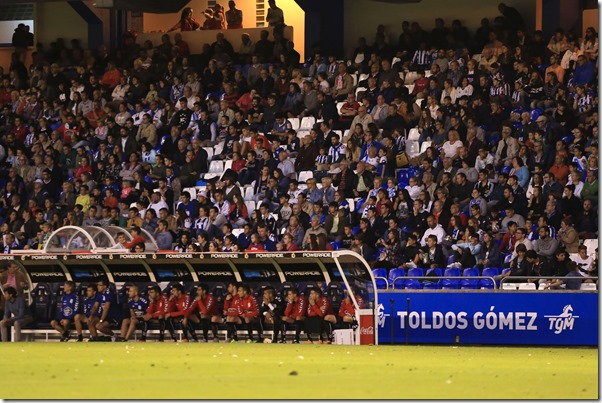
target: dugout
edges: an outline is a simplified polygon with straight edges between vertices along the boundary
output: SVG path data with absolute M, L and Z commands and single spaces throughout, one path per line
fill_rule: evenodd
M 183 284 L 186 291 L 191 291 L 201 282 L 208 284 L 212 290 L 223 292 L 230 281 L 246 282 L 258 298 L 266 286 L 272 286 L 283 296 L 288 288 L 297 287 L 301 293 L 308 294 L 312 287 L 320 287 L 327 293 L 337 311 L 343 296 L 343 290 L 348 290 L 358 316 L 359 325 L 356 331 L 356 340 L 362 344 L 373 344 L 377 342 L 378 330 L 375 321 L 374 308 L 379 306 L 374 277 L 366 261 L 359 255 L 350 251 L 316 252 L 216 253 L 148 253 L 138 254 L 126 252 L 96 253 L 96 242 L 107 242 L 114 238 L 105 230 L 95 232 L 84 228 L 74 227 L 52 234 L 64 245 L 76 245 L 73 251 L 65 252 L 66 247 L 57 247 L 61 253 L 40 253 L 0 256 L 0 260 L 14 260 L 28 277 L 30 302 L 35 302 L 38 289 L 49 290 L 53 293 L 59 292 L 62 282 L 69 280 L 75 281 L 79 287 L 105 277 L 115 284 L 116 291 L 121 295 L 126 295 L 123 291 L 131 284 L 141 285 L 144 290 L 148 284 L 158 284 L 163 290 L 176 281 Z M 82 245 L 89 245 L 91 249 L 85 250 Z

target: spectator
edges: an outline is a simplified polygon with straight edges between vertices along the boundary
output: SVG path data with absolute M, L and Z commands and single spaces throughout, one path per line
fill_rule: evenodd
M 14 287 L 9 286 L 4 289 L 4 299 L 5 303 L 3 319 L 0 322 L 1 338 L 3 342 L 8 342 L 9 337 L 8 333 L 10 325 L 14 327 L 14 342 L 21 342 L 21 329 L 33 321 L 32 315 L 28 312 L 28 308 L 23 296 L 19 295 Z

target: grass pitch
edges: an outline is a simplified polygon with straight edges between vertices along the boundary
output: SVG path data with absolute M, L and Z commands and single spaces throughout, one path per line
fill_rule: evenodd
M 54 399 L 117 398 L 157 399 L 295 398 L 308 399 L 316 398 L 361 399 L 392 398 L 401 399 L 424 398 L 499 398 L 598 399 L 598 349 L 581 348 L 406 346 L 362 346 L 249 344 L 115 343 L 37 343 L 2 343 L 0 365 L 0 398 Z

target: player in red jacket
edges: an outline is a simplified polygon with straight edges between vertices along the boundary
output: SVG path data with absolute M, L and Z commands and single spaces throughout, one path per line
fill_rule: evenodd
M 352 327 L 357 326 L 356 310 L 354 305 L 349 294 L 349 290 L 345 290 L 344 293 L 345 296 L 342 302 L 338 313 L 339 325 L 343 327 Z M 364 301 L 362 297 L 356 292 L 353 293 L 360 310 L 364 307 Z
M 224 301 L 224 310 L 223 314 L 226 316 L 227 334 L 227 339 L 232 341 L 233 340 L 238 341 L 237 334 L 238 329 L 237 329 L 236 325 L 241 323 L 238 305 L 239 303 L 238 286 L 240 285 L 236 282 L 230 282 L 228 285 L 228 294 Z
M 188 319 L 191 325 L 200 323 L 203 331 L 203 339 L 200 340 L 208 343 L 208 335 L 210 323 L 215 342 L 219 341 L 217 324 L 224 322 L 220 314 L 216 298 L 209 292 L 209 288 L 207 284 L 202 283 L 197 287 L 195 299 L 188 310 Z
M 160 330 L 159 342 L 164 342 L 165 322 L 165 318 L 167 313 L 168 303 L 167 297 L 161 293 L 161 290 L 159 286 L 154 286 L 148 291 L 149 301 L 149 305 L 146 313 L 142 318 L 146 323 L 158 321 Z M 145 325 L 141 340 L 146 340 L 146 331 L 149 327 Z M 175 337 L 172 336 L 175 342 Z
M 294 324 L 295 328 L 295 337 L 293 343 L 298 344 L 299 342 L 300 334 L 304 327 L 304 321 L 306 317 L 308 302 L 304 296 L 299 295 L 299 291 L 296 289 L 290 289 L 287 293 L 287 305 L 282 319 L 283 323 L 282 333 L 283 331 L 281 343 L 285 343 L 286 328 L 286 324 Z
M 183 334 L 182 342 L 188 342 L 188 330 L 191 330 L 191 336 L 194 341 L 198 341 L 195 333 L 188 320 L 187 315 L 188 309 L 191 304 L 190 297 L 183 292 L 183 286 L 180 284 L 174 284 L 171 288 L 171 295 L 168 304 L 168 312 L 166 316 L 167 321 L 172 338 L 175 338 L 175 325 L 179 324 Z
M 308 335 L 308 343 L 313 343 L 312 336 L 311 338 L 312 333 L 319 333 L 319 344 L 323 343 L 328 344 L 332 343 L 332 325 L 336 323 L 336 317 L 332 309 L 329 299 L 322 295 L 322 292 L 320 288 L 315 287 L 311 289 L 308 301 L 307 314 L 307 318 L 305 322 L 307 337 Z M 323 334 L 325 331 L 328 335 L 328 339 L 324 342 Z
M 238 288 L 238 293 L 239 299 L 238 306 L 240 321 L 240 323 L 244 322 L 248 333 L 247 343 L 253 343 L 253 327 L 257 320 L 259 315 L 259 311 L 256 300 L 252 294 L 248 285 L 246 284 L 240 284 Z M 261 340 L 261 330 L 257 330 Z

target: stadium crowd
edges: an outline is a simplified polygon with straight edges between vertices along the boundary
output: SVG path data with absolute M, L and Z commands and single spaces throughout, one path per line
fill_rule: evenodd
M 23 51 L 15 52 L 8 72 L 0 71 L 0 161 L 4 175 L 0 180 L 0 253 L 21 249 L 42 249 L 52 232 L 64 225 L 131 227 L 134 242 L 121 241 L 116 247 L 142 252 L 141 228 L 154 235 L 160 250 L 230 252 L 352 249 L 377 268 L 511 267 L 510 275 L 565 275 L 572 271 L 571 258 L 582 276 L 597 276 L 597 260 L 581 245 L 584 240 L 598 238 L 598 33 L 590 27 L 583 38 L 559 29 L 549 38 L 525 25 L 516 10 L 501 4 L 493 24 L 485 17 L 473 36 L 455 19 L 449 29 L 439 17 L 430 33 L 415 22 L 404 21 L 398 42 L 379 25 L 373 43 L 361 37 L 349 60 L 341 60 L 316 48 L 305 63 L 277 24 L 271 39 L 267 30 L 255 44 L 243 32 L 241 43 L 232 44 L 217 30 L 216 40 L 195 56 L 178 33 L 173 43 L 166 33 L 159 44 L 136 42 L 136 34 L 126 33 L 122 47 L 111 52 L 103 45 L 96 52 L 58 38 L 47 50 L 38 44 L 31 66 L 25 66 Z

